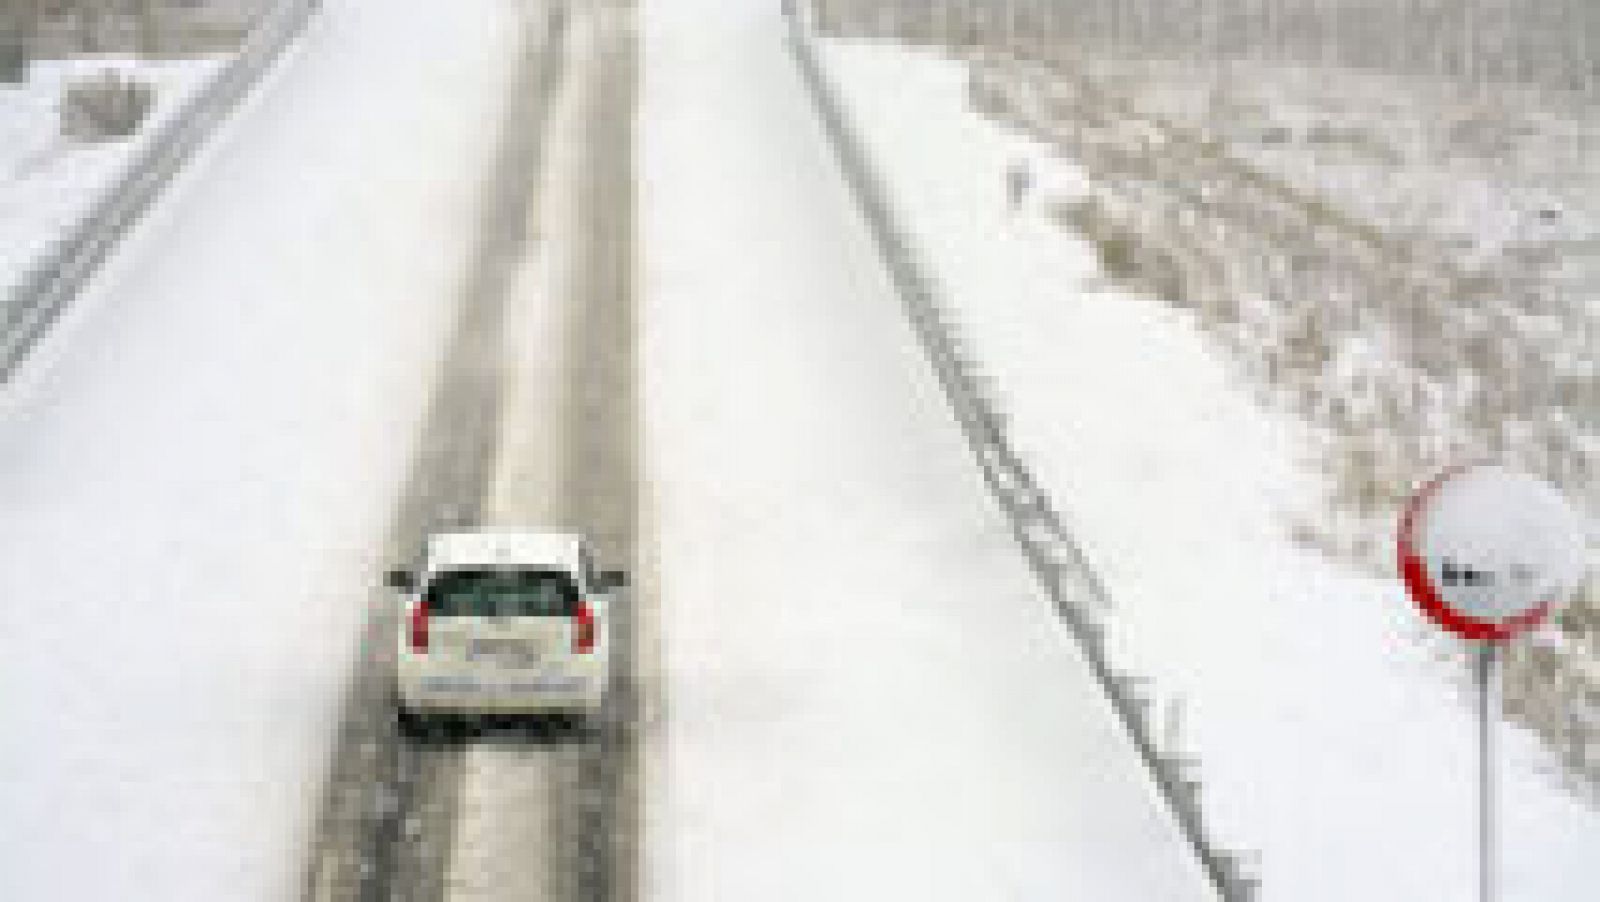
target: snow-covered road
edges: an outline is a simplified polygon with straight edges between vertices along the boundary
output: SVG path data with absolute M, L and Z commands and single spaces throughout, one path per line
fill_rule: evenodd
M 7 900 L 109 899 L 214 900 L 282 899 L 294 895 L 342 687 L 364 613 L 367 580 L 410 455 L 477 214 L 479 176 L 487 163 L 517 34 L 514 5 L 497 0 L 396 4 L 382 0 L 327 0 L 324 15 L 276 74 L 158 204 L 3 398 L 0 428 L 0 620 L 7 647 L 0 666 L 0 871 Z
M 314 829 L 342 819 L 351 836 L 320 843 L 333 896 L 628 898 L 642 840 L 641 895 L 658 900 L 1076 899 L 1181 902 L 1215 896 L 1070 637 L 1030 575 L 919 350 L 785 46 L 779 0 L 643 0 L 637 236 L 626 175 L 633 23 L 629 0 L 586 0 L 549 124 L 545 89 L 514 0 L 330 0 L 309 36 L 132 235 L 0 402 L 0 894 L 7 899 L 267 900 L 295 896 Z M 1255 420 L 1181 321 L 1124 297 L 1065 307 L 1051 293 L 1062 271 L 1096 282 L 1086 248 L 1037 254 L 1004 236 L 1040 225 L 997 209 L 982 175 L 933 196 L 972 234 L 941 249 L 969 275 L 1003 265 L 1024 278 L 1008 309 L 964 308 L 1005 386 L 1014 386 L 1018 423 L 1055 423 L 1059 388 L 1082 429 L 1029 434 L 1030 451 L 1049 447 L 1051 486 L 1066 486 L 1137 626 L 1165 622 L 1146 660 L 1215 674 L 1193 733 L 1207 741 L 1228 725 L 1294 724 L 1259 736 L 1207 779 L 1256 803 L 1222 809 L 1236 836 L 1306 836 L 1307 812 L 1358 838 L 1400 790 L 1454 818 L 1463 808 L 1458 759 L 1405 786 L 1450 740 L 1433 684 L 1410 679 L 1371 712 L 1374 722 L 1439 734 L 1392 750 L 1350 718 L 1302 717 L 1301 704 L 1329 685 L 1320 677 L 1261 687 L 1320 658 L 1295 609 L 1266 618 L 1246 605 L 1290 596 L 1323 566 L 1289 547 L 1264 577 L 1227 539 L 1275 533 L 1276 433 Z M 462 518 L 592 529 L 612 564 L 637 556 L 643 695 L 594 743 L 543 744 L 504 734 L 460 746 L 400 744 L 390 722 L 381 620 L 367 619 L 379 558 L 456 502 Z M 1323 898 L 1348 898 L 1373 847 L 1351 839 L 1330 868 L 1312 841 L 1280 845 L 1278 873 L 1320 876 Z M 1191 482 L 1193 452 L 1242 459 L 1174 518 L 1154 502 Z M 1258 650 L 1197 640 L 1212 609 L 1253 617 Z M 926 85 L 886 68 L 897 92 L 877 118 L 912 129 Z M 948 153 L 1016 151 L 953 115 L 938 133 Z M 1254 590 L 1215 588 L 1178 617 L 1159 606 L 1203 570 Z M 1389 621 L 1345 619 L 1315 638 L 1370 639 Z M 1141 361 L 1148 353 L 1185 363 L 1183 393 Z M 1324 601 L 1382 600 L 1383 587 L 1351 581 Z M 1465 835 L 1430 836 L 1428 862 L 1453 861 Z M 1074 334 L 1070 360 L 1033 333 L 1042 322 Z M 901 173 L 940 182 L 938 153 Z M 1167 441 L 1174 422 L 1204 443 Z M 644 736 L 644 789 L 632 765 Z M 1108 392 L 1107 372 L 1138 391 Z
M 645 439 L 662 603 L 664 734 L 650 763 L 645 894 L 655 899 L 1199 899 L 1210 891 L 1070 638 L 1034 584 L 982 484 L 907 325 L 783 44 L 778 5 L 712 0 L 656 0 L 646 6 L 640 178 L 643 252 Z

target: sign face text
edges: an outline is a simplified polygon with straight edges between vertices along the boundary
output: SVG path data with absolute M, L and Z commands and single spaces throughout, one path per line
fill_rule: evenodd
M 1554 488 L 1534 477 L 1489 464 L 1450 469 L 1422 488 L 1408 505 L 1402 519 L 1399 543 L 1401 576 L 1413 598 L 1430 619 L 1467 640 L 1502 641 L 1539 623 L 1576 590 L 1584 575 L 1587 525 Z

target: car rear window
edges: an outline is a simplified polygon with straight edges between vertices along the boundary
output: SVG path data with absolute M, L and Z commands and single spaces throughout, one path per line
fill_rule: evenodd
M 571 575 L 558 570 L 509 569 L 464 569 L 441 573 L 432 580 L 426 591 L 430 615 L 443 617 L 544 616 L 573 616 L 578 602 L 578 593 Z

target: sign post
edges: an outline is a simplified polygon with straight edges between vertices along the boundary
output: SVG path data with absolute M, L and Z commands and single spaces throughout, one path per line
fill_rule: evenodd
M 1480 902 L 1493 902 L 1497 895 L 1495 788 L 1493 765 L 1494 670 L 1501 645 L 1545 620 L 1577 590 L 1585 570 L 1586 524 L 1553 487 L 1536 478 L 1490 464 L 1450 468 L 1420 489 L 1406 507 L 1399 526 L 1399 564 L 1402 578 L 1413 599 L 1430 620 L 1477 646 L 1473 672 L 1478 693 L 1479 893 Z
M 1479 899 L 1483 902 L 1491 902 L 1498 897 L 1497 891 L 1495 838 L 1498 833 L 1495 822 L 1495 783 L 1493 769 L 1493 712 L 1494 682 L 1493 678 L 1498 646 L 1494 641 L 1482 642 L 1477 650 L 1475 666 L 1478 695 L 1479 847 Z

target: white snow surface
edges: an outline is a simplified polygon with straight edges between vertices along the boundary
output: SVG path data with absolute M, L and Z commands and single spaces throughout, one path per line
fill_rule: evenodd
M 329 0 L 300 45 L 172 186 L 5 395 L 0 413 L 0 659 L 0 892 L 7 900 L 247 900 L 296 898 L 305 849 L 385 527 L 410 455 L 477 216 L 479 173 L 488 165 L 517 31 L 514 5 L 498 0 L 443 3 Z
M 1004 131 L 967 108 L 963 66 L 924 52 L 832 41 L 823 48 L 913 233 L 944 284 L 956 317 L 995 382 L 1019 447 L 1063 509 L 1108 584 L 1117 609 L 1107 618 L 1118 662 L 1154 679 L 1159 711 L 1184 698 L 1183 747 L 1202 756 L 1206 809 L 1226 845 L 1260 851 L 1265 900 L 1328 902 L 1473 898 L 1476 878 L 1474 726 L 1463 685 L 1416 642 L 1421 625 L 1396 580 L 1362 577 L 1290 541 L 1288 513 L 1317 510 L 1320 495 L 1298 426 L 1265 415 L 1186 313 L 1113 287 L 1099 270 L 1095 251 L 1042 214 L 1042 203 L 1083 194 L 1084 175 L 1041 145 Z M 1504 898 L 1510 902 L 1577 902 L 1600 894 L 1593 863 L 1600 850 L 1600 815 L 1567 795 L 1544 773 L 1532 739 L 1500 725 Z M 1013 159 L 1030 159 L 1042 186 L 1034 205 L 1013 216 L 1007 212 L 1003 172 Z
M 647 474 L 657 546 L 644 552 L 659 581 L 664 701 L 658 709 L 648 780 L 645 895 L 660 900 L 1044 899 L 1173 900 L 1209 898 L 1212 893 L 1070 637 L 1031 578 L 980 478 L 899 307 L 783 41 L 777 5 L 718 0 L 646 0 L 640 168 Z
M 40 60 L 32 64 L 26 84 L 0 86 L 0 301 L 8 288 L 51 241 L 64 236 L 98 198 L 104 194 L 157 131 L 221 65 L 220 57 L 153 61 L 127 57 L 105 56 L 62 60 Z M 108 69 L 149 84 L 156 90 L 153 108 L 137 132 L 126 139 L 101 142 L 78 142 L 60 135 L 59 104 L 66 84 Z

